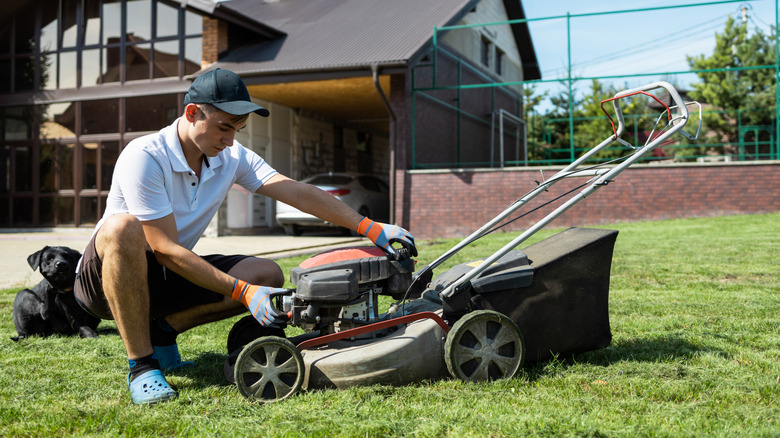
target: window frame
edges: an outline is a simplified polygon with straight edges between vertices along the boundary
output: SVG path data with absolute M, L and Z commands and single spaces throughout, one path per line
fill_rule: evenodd
M 75 0 L 76 38 L 75 45 L 63 47 L 63 18 L 66 12 L 63 8 L 68 0 L 53 0 L 51 5 L 56 5 L 57 9 L 54 20 L 46 23 L 42 23 L 42 8 L 49 5 L 42 5 L 40 1 L 36 6 L 21 11 L 10 17 L 9 23 L 11 30 L 10 53 L 0 53 L 0 62 L 11 62 L 11 83 L 8 92 L 13 93 L 23 91 L 17 84 L 15 65 L 31 57 L 33 58 L 35 73 L 34 89 L 60 90 L 77 89 L 113 83 L 123 84 L 132 81 L 128 76 L 129 67 L 127 56 L 129 50 L 140 47 L 142 53 L 146 53 L 148 71 L 142 73 L 140 80 L 150 80 L 177 77 L 181 79 L 186 75 L 187 63 L 185 48 L 190 40 L 203 38 L 203 28 L 198 32 L 193 32 L 185 27 L 190 14 L 201 15 L 197 12 L 184 7 L 175 2 L 164 0 L 149 0 L 149 9 L 150 35 L 142 36 L 138 41 L 128 39 L 128 2 L 134 0 L 118 0 L 120 11 L 120 28 L 118 40 L 109 42 L 106 38 L 106 21 L 105 2 L 100 0 L 97 7 L 99 20 L 97 42 L 87 43 L 87 24 L 92 17 L 87 17 L 89 0 Z M 14 40 L 17 16 L 23 13 L 35 13 L 36 28 L 35 32 L 34 53 L 20 53 Z M 176 68 L 167 70 L 173 75 L 161 75 L 162 69 L 156 69 L 157 45 L 168 45 L 172 42 L 177 44 L 176 59 Z M 175 34 L 157 37 L 158 14 L 162 5 L 175 9 L 177 19 Z M 100 69 L 95 83 L 85 83 L 85 53 L 97 50 L 97 63 Z M 52 47 L 46 50 L 41 46 L 41 29 L 56 21 L 56 40 Z M 47 83 L 41 83 L 43 75 L 41 57 L 49 57 L 52 66 Z M 114 50 L 118 52 L 116 65 L 108 65 L 110 54 Z M 63 63 L 63 57 L 75 56 L 75 67 L 71 62 Z M 115 80 L 107 79 L 109 73 L 115 69 L 119 72 Z M 72 69 L 73 80 L 68 80 L 71 73 L 64 73 L 65 68 Z

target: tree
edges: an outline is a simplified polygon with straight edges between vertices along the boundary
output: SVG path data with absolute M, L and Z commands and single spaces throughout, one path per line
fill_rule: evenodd
M 619 90 L 612 85 L 608 86 L 595 79 L 591 81 L 589 91 L 580 99 L 573 97 L 573 114 L 572 112 L 574 147 L 574 157 L 581 155 L 585 149 L 589 149 L 599 144 L 613 134 L 612 126 L 602 110 L 601 102 L 614 96 Z M 565 89 L 558 96 L 551 98 L 554 108 L 547 114 L 548 122 L 545 127 L 547 140 L 555 152 L 548 154 L 547 159 L 553 159 L 562 162 L 570 162 L 572 157 L 569 126 L 569 99 L 568 86 L 564 83 Z M 644 113 L 647 100 L 643 99 L 625 98 L 620 103 L 626 119 L 626 131 L 622 138 L 634 143 L 634 134 L 633 123 L 645 121 Z M 603 159 L 614 158 L 625 154 L 625 147 L 616 145 L 599 153 L 596 158 Z M 604 106 L 607 111 L 614 119 L 611 103 Z M 638 119 L 632 117 L 640 114 L 644 115 Z
M 723 32 L 716 34 L 716 46 L 711 56 L 700 55 L 687 58 L 692 70 L 707 70 L 696 73 L 701 81 L 695 84 L 690 96 L 694 99 L 723 111 L 722 113 L 710 112 L 704 114 L 703 121 L 708 130 L 721 134 L 716 137 L 733 143 L 739 141 L 738 125 L 775 125 L 775 85 L 773 68 L 743 69 L 747 67 L 754 67 L 775 64 L 775 50 L 772 38 L 764 34 L 758 28 L 749 36 L 746 23 L 739 23 L 729 16 Z
M 567 81 L 563 80 L 558 83 L 561 85 L 562 90 L 558 95 L 550 97 L 550 102 L 554 108 L 548 110 L 545 114 L 542 132 L 542 146 L 539 152 L 539 159 L 549 162 L 551 160 L 561 162 L 568 162 L 570 157 L 568 150 L 570 143 L 569 127 L 568 122 L 570 103 L 575 112 L 581 101 L 576 98 L 576 88 L 572 87 L 571 93 Z
M 542 159 L 542 153 L 543 143 L 542 141 L 543 117 L 538 114 L 536 107 L 548 96 L 548 90 L 541 94 L 536 94 L 536 87 L 532 85 L 525 85 L 523 88 L 523 118 L 526 123 L 525 128 L 527 133 L 528 157 L 529 161 L 534 161 Z

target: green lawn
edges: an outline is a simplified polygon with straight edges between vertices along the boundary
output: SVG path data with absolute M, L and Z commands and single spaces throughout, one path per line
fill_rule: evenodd
M 451 379 L 402 387 L 371 386 L 344 390 L 318 390 L 301 393 L 282 403 L 264 405 L 248 402 L 222 377 L 226 336 L 236 318 L 193 330 L 179 338 L 184 358 L 197 361 L 199 367 L 168 379 L 180 392 L 177 400 L 152 407 L 133 407 L 125 383 L 127 364 L 123 347 L 111 321 L 101 323 L 102 336 L 96 340 L 57 337 L 26 339 L 16 344 L 9 339 L 15 334 L 11 314 L 15 290 L 0 291 L 0 436 L 135 436 L 158 435 L 197 436 L 606 436 L 780 436 L 780 214 L 617 224 L 606 227 L 620 230 L 613 259 L 610 310 L 613 341 L 610 347 L 566 360 L 556 360 L 523 368 L 515 379 L 475 385 Z M 496 233 L 467 248 L 455 262 L 487 256 L 510 240 L 511 235 Z M 420 265 L 430 262 L 458 241 L 420 241 Z M 286 273 L 304 258 L 280 260 Z M 557 230 L 545 230 L 533 242 Z

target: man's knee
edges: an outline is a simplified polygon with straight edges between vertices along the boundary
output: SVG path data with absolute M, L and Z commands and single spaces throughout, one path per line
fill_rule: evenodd
M 111 248 L 121 248 L 124 253 L 135 250 L 138 251 L 145 251 L 146 247 L 146 241 L 142 226 L 139 220 L 134 216 L 127 214 L 117 214 L 109 217 L 101 226 L 97 233 L 96 240 L 96 247 L 99 253 L 102 257 L 104 251 Z
M 268 284 L 273 287 L 283 287 L 285 282 L 285 278 L 281 268 L 278 264 L 272 262 L 271 272 L 269 274 L 271 278 Z
M 283 287 L 285 280 L 281 267 L 271 260 L 251 257 L 241 261 L 228 271 L 228 274 L 252 284 L 274 287 Z
M 118 214 L 108 217 L 101 227 L 99 231 L 113 235 L 134 237 L 143 232 L 143 228 L 140 221 L 135 216 L 128 214 Z

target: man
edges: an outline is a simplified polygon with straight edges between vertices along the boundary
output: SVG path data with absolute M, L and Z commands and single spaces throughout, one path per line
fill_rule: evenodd
M 106 209 L 81 260 L 75 290 L 78 300 L 91 313 L 103 319 L 114 319 L 127 352 L 130 371 L 126 380 L 135 404 L 156 403 L 177 396 L 162 373 L 195 365 L 181 360 L 176 342 L 177 335 L 193 327 L 236 315 L 248 309 L 262 325 L 274 327 L 284 323 L 284 316 L 272 306 L 271 293 L 285 283 L 280 267 L 270 260 L 238 255 L 229 256 L 217 255 L 201 257 L 191 251 L 233 184 L 240 184 L 248 190 L 279 200 L 330 222 L 359 232 L 390 253 L 394 253 L 392 242 L 400 242 L 416 253 L 413 237 L 404 229 L 364 218 L 331 195 L 310 185 L 300 183 L 279 174 L 260 157 L 234 141 L 234 134 L 244 126 L 251 112 L 267 118 L 270 112 L 252 102 L 243 81 L 233 72 L 217 69 L 203 74 L 192 83 L 185 98 L 184 115 L 159 132 L 129 142 L 117 161 Z

